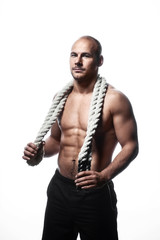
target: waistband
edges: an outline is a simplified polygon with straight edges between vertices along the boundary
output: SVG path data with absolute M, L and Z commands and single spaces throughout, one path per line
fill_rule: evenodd
M 70 178 L 65 177 L 62 175 L 61 174 L 59 171 L 59 169 L 56 169 L 54 176 L 54 178 L 56 178 L 64 183 L 70 184 L 69 185 L 74 187 L 74 188 L 76 187 L 75 182 L 73 179 L 68 179 Z M 78 190 L 85 191 L 91 191 L 96 189 L 99 190 L 103 188 L 107 185 L 111 188 L 114 189 L 114 184 L 112 180 L 110 180 L 110 181 L 103 185 L 103 186 L 91 189 L 82 189 L 78 187 L 79 188 L 75 188 Z

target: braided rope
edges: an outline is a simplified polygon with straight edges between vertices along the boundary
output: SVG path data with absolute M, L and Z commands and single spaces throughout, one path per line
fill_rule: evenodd
M 57 94 L 53 100 L 52 104 L 47 115 L 41 128 L 40 129 L 34 142 L 37 147 L 40 145 L 44 137 L 50 129 L 52 125 L 56 122 L 56 120 L 59 115 L 63 110 L 64 106 L 69 94 L 71 91 L 73 87 L 73 82 L 74 81 L 70 82 Z
M 88 123 L 86 135 L 84 142 L 79 154 L 78 159 L 79 159 L 78 166 L 78 172 L 80 172 L 86 170 L 90 170 L 92 157 L 92 149 L 91 151 L 93 135 L 95 134 L 98 123 L 100 119 L 101 114 L 104 100 L 104 98 L 106 94 L 107 84 L 105 79 L 99 77 L 99 81 L 97 81 L 94 88 L 92 97 Z
M 85 170 L 90 170 L 91 163 L 92 157 L 92 150 L 91 152 L 92 144 L 92 139 L 94 134 L 95 134 L 101 114 L 105 95 L 106 94 L 107 84 L 105 79 L 99 76 L 95 84 L 92 96 L 88 122 L 87 130 L 83 145 L 78 156 L 78 172 Z M 35 143 L 37 147 L 39 147 L 44 137 L 50 129 L 52 125 L 56 122 L 56 120 L 63 110 L 67 99 L 69 95 L 73 88 L 73 82 L 74 81 L 70 82 L 57 94 L 53 100 L 52 104 L 47 115 L 41 128 L 40 129 L 34 142 Z M 43 154 L 37 157 L 26 162 L 28 163 L 28 164 L 32 166 L 36 165 L 42 160 L 43 156 Z

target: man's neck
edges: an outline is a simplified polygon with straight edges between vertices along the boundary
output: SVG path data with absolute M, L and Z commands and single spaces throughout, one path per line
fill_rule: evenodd
M 97 79 L 97 77 L 94 78 L 89 81 L 85 80 L 87 81 L 82 81 L 74 80 L 73 88 L 73 92 L 81 94 L 87 94 L 92 92 L 96 81 Z

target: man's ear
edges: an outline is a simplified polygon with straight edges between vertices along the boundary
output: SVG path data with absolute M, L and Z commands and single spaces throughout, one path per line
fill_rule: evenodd
M 104 59 L 102 55 L 101 55 L 98 61 L 98 67 L 102 66 L 104 61 Z

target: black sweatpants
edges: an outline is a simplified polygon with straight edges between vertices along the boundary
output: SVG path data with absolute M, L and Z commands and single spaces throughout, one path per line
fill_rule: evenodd
M 57 169 L 55 173 L 49 184 L 47 192 L 48 198 L 45 216 L 43 235 L 42 240 L 76 240 L 79 232 L 81 240 L 118 240 L 117 227 L 117 220 L 116 195 L 114 191 L 113 185 L 112 181 L 101 188 L 86 190 L 77 190 L 74 181 L 70 179 L 63 177 Z

